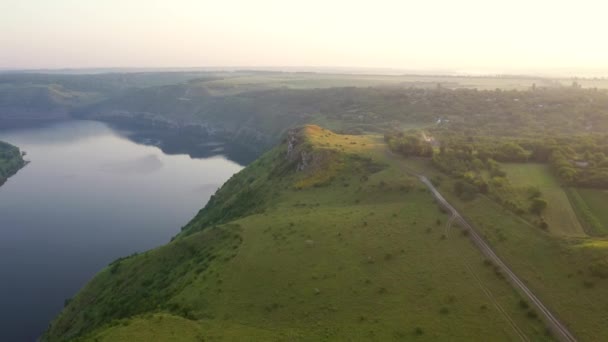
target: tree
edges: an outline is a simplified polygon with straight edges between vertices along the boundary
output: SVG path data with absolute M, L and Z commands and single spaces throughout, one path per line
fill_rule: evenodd
M 545 210 L 547 206 L 547 202 L 544 200 L 540 198 L 533 198 L 532 201 L 530 208 L 530 212 L 534 214 L 539 215 Z

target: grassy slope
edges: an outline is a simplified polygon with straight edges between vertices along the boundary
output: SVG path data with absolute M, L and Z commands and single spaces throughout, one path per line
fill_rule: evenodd
M 581 341 L 599 341 L 608 339 L 608 331 L 605 327 L 605 316 L 608 299 L 605 293 L 608 282 L 608 241 L 604 239 L 587 237 L 577 238 L 547 233 L 523 220 L 484 196 L 478 196 L 475 200 L 468 202 L 461 201 L 452 193 L 453 181 L 443 175 L 443 181 L 439 188 L 448 200 L 457 208 L 463 212 L 469 221 L 475 225 L 498 254 L 528 285 L 547 306 L 552 309 Z M 404 163 L 430 175 L 438 173 L 427 162 L 409 160 Z M 546 182 L 547 177 L 541 177 L 538 182 Z
M 513 340 L 518 339 L 513 324 L 534 340 L 547 339 L 542 323 L 528 317 L 519 304 L 519 297 L 505 281 L 497 277 L 466 238 L 455 232 L 444 239 L 446 217 L 438 209 L 429 193 L 413 179 L 403 173 L 396 161 L 387 159 L 380 137 L 340 136 L 316 127 L 309 127 L 297 135 L 297 147 L 288 156 L 286 143 L 269 152 L 224 185 L 210 203 L 174 241 L 163 247 L 118 262 L 120 266 L 109 266 L 75 297 L 52 325 L 46 336 L 47 340 L 54 341 L 79 336 L 91 341 L 200 340 L 430 340 Z M 305 171 L 294 172 L 303 151 L 311 159 Z
M 549 226 L 549 231 L 556 234 L 567 236 L 585 236 L 585 232 L 582 227 L 564 189 L 560 185 L 557 180 L 550 172 L 548 166 L 540 164 L 503 164 L 502 167 L 507 174 L 507 178 L 514 184 L 525 187 L 530 186 L 538 187 L 542 193 L 544 198 L 547 202 L 547 208 L 543 214 Z

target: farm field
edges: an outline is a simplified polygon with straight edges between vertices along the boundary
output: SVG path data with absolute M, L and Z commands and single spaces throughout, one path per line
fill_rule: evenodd
M 548 225 L 548 230 L 555 234 L 567 236 L 578 237 L 586 235 L 570 202 L 566 193 L 552 174 L 546 165 L 527 163 L 529 164 L 506 163 L 502 164 L 503 170 L 507 173 L 507 177 L 512 184 L 519 187 L 527 187 L 531 186 L 538 187 L 547 203 L 547 208 L 543 214 Z
M 438 188 L 450 203 L 458 209 L 466 218 L 483 236 L 502 259 L 532 290 L 580 340 L 594 341 L 608 339 L 608 334 L 604 329 L 605 308 L 608 304 L 608 299 L 601 295 L 608 283 L 602 272 L 605 260 L 608 256 L 608 243 L 603 239 L 584 237 L 571 237 L 547 232 L 533 225 L 485 196 L 477 196 L 473 201 L 463 201 L 452 192 L 454 180 L 435 170 L 428 161 L 420 159 L 404 159 L 403 165 L 432 177 L 440 176 L 442 180 Z M 542 176 L 539 182 L 552 182 L 539 172 L 537 165 L 536 177 Z
M 608 192 L 605 190 L 578 188 L 569 188 L 569 194 L 580 220 L 587 226 L 594 235 L 604 235 L 608 234 Z
M 583 198 L 595 216 L 606 229 L 608 229 L 608 191 L 604 190 L 586 189 L 577 189 L 577 191 Z

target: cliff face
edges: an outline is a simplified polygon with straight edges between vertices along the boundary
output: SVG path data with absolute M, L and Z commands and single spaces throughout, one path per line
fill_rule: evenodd
M 334 151 L 324 149 L 313 141 L 312 134 L 318 131 L 330 132 L 315 126 L 305 126 L 289 130 L 284 136 L 281 143 L 263 155 L 240 172 L 229 179 L 210 199 L 207 204 L 188 225 L 182 229 L 182 235 L 188 235 L 210 226 L 227 222 L 252 213 L 260 212 L 279 200 L 274 195 L 279 189 L 286 188 L 300 189 L 304 187 L 319 186 L 324 182 L 328 182 L 337 169 L 334 165 L 340 159 Z

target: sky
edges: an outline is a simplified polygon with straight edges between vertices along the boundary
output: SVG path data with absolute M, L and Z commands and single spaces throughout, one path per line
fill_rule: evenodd
M 238 66 L 260 67 L 277 66 L 390 68 L 409 70 L 448 70 L 467 73 L 504 73 L 557 71 L 582 72 L 608 69 L 608 46 L 606 42 L 608 2 L 589 0 L 566 1 L 562 0 L 415 0 L 305 0 L 299 1 L 281 0 L 165 0 L 0 0 L 0 68 L 7 69 L 133 67 L 205 67 Z

